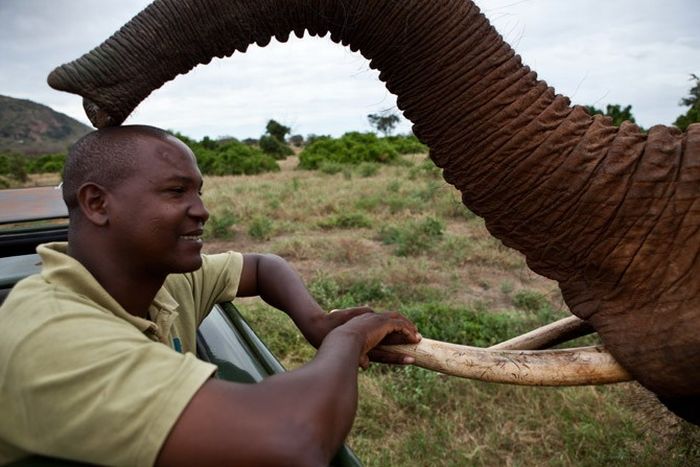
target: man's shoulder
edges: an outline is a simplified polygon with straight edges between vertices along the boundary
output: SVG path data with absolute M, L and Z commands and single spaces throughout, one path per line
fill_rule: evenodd
M 66 287 L 47 282 L 41 274 L 34 274 L 18 282 L 13 288 L 0 308 L 0 340 L 13 340 L 20 339 L 53 320 L 74 320 L 94 318 L 98 319 L 111 317 L 87 298 Z
M 202 254 L 202 264 L 200 268 L 194 271 L 178 274 L 170 274 L 166 280 L 166 285 L 174 283 L 179 283 L 184 280 L 192 283 L 199 278 L 205 278 L 217 277 L 224 273 L 230 273 L 239 274 L 243 263 L 243 257 L 242 253 L 231 251 L 227 251 L 222 253 Z

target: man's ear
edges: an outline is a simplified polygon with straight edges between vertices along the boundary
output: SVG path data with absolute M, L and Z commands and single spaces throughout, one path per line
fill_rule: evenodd
M 81 212 L 86 219 L 98 226 L 103 226 L 108 223 L 107 194 L 107 190 L 102 186 L 93 182 L 89 182 L 82 185 L 78 190 L 77 196 Z

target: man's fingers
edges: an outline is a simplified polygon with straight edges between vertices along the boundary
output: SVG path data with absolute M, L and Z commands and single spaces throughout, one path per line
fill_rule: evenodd
M 411 364 L 415 362 L 415 358 L 381 350 L 377 349 L 372 349 L 368 354 L 371 361 L 390 364 Z
M 388 334 L 384 337 L 380 343 L 382 345 L 414 344 L 419 342 L 422 336 L 414 329 L 407 330 L 402 328 L 400 331 L 395 331 Z

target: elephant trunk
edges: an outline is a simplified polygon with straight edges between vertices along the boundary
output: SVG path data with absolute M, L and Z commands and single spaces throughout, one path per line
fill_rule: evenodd
M 97 126 L 120 124 L 145 97 L 165 82 L 216 56 L 225 57 L 254 43 L 265 45 L 274 37 L 284 42 L 293 31 L 300 38 L 305 30 L 359 50 L 398 99 L 398 106 L 414 124 L 414 133 L 431 148 L 431 159 L 444 170 L 444 178 L 462 192 L 464 204 L 484 218 L 490 231 L 505 244 L 524 253 L 532 270 L 558 281 L 573 313 L 594 325 L 613 355 L 635 378 L 654 391 L 668 397 L 699 397 L 700 391 L 700 236 L 700 126 L 692 126 L 686 134 L 658 125 L 645 134 L 629 123 L 616 129 L 607 118 L 589 116 L 581 107 L 573 107 L 524 65 L 471 1 L 309 0 L 178 0 L 157 0 L 94 51 L 53 71 L 49 77 L 51 87 L 83 95 L 90 117 Z

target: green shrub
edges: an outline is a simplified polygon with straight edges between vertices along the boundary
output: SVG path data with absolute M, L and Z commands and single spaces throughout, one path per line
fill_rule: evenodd
M 218 141 L 214 141 L 206 137 L 200 143 L 178 133 L 173 134 L 187 144 L 196 156 L 199 167 L 204 175 L 250 175 L 268 172 L 280 171 L 280 167 L 272 156 L 264 154 L 261 150 L 253 146 L 242 143 L 234 138 Z
M 394 294 L 392 290 L 375 278 L 355 280 L 348 283 L 344 284 L 333 278 L 323 275 L 319 275 L 309 282 L 308 287 L 310 292 L 320 305 L 326 310 L 376 304 L 378 302 L 392 298 Z
M 385 244 L 395 245 L 395 254 L 399 256 L 406 256 L 417 255 L 432 250 L 442 237 L 444 229 L 444 225 L 439 219 L 431 218 L 426 218 L 420 221 L 415 221 L 399 226 L 386 226 L 381 228 L 379 234 L 379 239 Z
M 329 217 L 319 222 L 319 226 L 325 229 L 331 229 L 338 228 L 342 229 L 357 228 L 367 228 L 372 226 L 371 220 L 365 215 L 359 212 L 344 212 Z
M 380 166 L 378 163 L 370 162 L 363 162 L 358 166 L 357 170 L 361 177 L 370 177 L 375 175 L 379 172 Z
M 428 178 L 432 178 L 437 179 L 441 178 L 441 169 L 437 167 L 431 159 L 427 158 L 419 164 L 413 167 L 409 171 L 409 179 Z
M 526 290 L 520 290 L 513 296 L 513 304 L 518 308 L 522 310 L 534 312 L 547 308 L 549 305 L 547 298 L 539 292 L 525 289 Z
M 401 306 L 400 311 L 412 320 L 423 335 L 428 338 L 466 345 L 482 347 L 487 347 L 521 334 L 548 322 L 548 316 L 527 314 L 515 311 L 506 311 L 498 312 L 488 311 L 479 306 L 463 307 L 453 307 L 440 302 L 430 302 L 426 303 Z
M 273 225 L 272 221 L 268 218 L 259 216 L 254 218 L 251 223 L 248 230 L 249 235 L 253 238 L 257 240 L 268 240 L 270 237 L 273 229 Z
M 323 161 L 355 165 L 364 162 L 387 163 L 397 160 L 399 155 L 392 145 L 379 138 L 373 133 L 349 132 L 339 138 L 319 137 L 308 143 L 304 150 L 299 154 L 299 167 L 305 169 L 318 169 Z
M 323 161 L 319 164 L 318 169 L 323 173 L 331 175 L 336 174 L 342 172 L 346 168 L 345 165 L 337 162 L 327 161 Z
M 20 182 L 26 182 L 28 178 L 28 174 L 26 158 L 17 154 L 0 154 L 0 174 Z
M 423 154 L 428 152 L 428 147 L 421 143 L 416 136 L 411 134 L 412 135 L 403 135 L 389 136 L 383 139 L 386 141 L 400 154 Z
M 66 154 L 62 153 L 57 153 L 55 154 L 46 154 L 33 159 L 28 159 L 26 165 L 28 173 L 58 173 L 62 172 L 65 162 Z
M 232 211 L 226 210 L 220 214 L 212 214 L 205 225 L 205 235 L 210 238 L 229 239 L 235 237 L 235 232 L 231 229 L 238 221 L 237 217 Z
M 423 189 L 418 190 L 415 194 L 420 200 L 424 202 L 433 201 L 436 197 L 440 189 L 446 185 L 435 180 L 428 180 L 425 185 Z
M 293 150 L 286 144 L 278 139 L 270 135 L 263 135 L 259 141 L 259 145 L 262 152 L 275 158 L 276 159 L 283 159 L 288 156 L 293 154 Z

